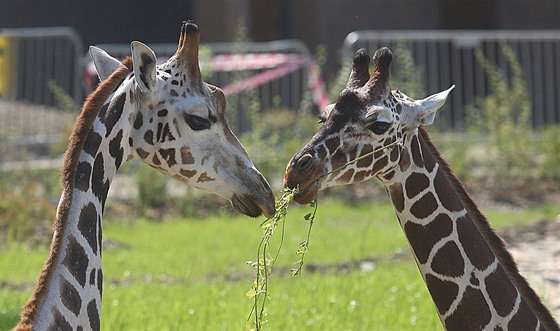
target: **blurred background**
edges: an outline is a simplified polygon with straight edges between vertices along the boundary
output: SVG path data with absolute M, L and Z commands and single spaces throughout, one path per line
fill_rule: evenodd
M 560 2 L 552 0 L 525 1 L 521 0 L 385 1 L 292 0 L 264 1 L 257 0 L 109 1 L 42 1 L 0 0 L 0 174 L 4 195 L 17 197 L 28 182 L 31 192 L 46 195 L 44 207 L 53 210 L 58 197 L 57 170 L 74 120 L 85 97 L 95 89 L 98 79 L 87 51 L 89 45 L 98 45 L 117 58 L 128 56 L 131 40 L 140 40 L 152 46 L 161 62 L 174 53 L 182 20 L 191 19 L 199 23 L 202 43 L 200 61 L 205 80 L 221 87 L 227 94 L 229 122 L 275 189 L 279 191 L 285 163 L 317 130 L 315 117 L 319 109 L 334 101 L 346 83 L 353 54 L 361 47 L 373 54 L 378 47 L 389 46 L 396 55 L 392 70 L 392 85 L 417 99 L 456 84 L 455 89 L 443 110 L 439 112 L 433 133 L 459 176 L 476 189 L 489 189 L 504 199 L 517 186 L 522 200 L 529 196 L 557 202 L 559 181 L 560 61 Z M 164 179 L 145 181 L 142 167 L 133 162 L 121 172 L 119 189 L 112 189 L 113 198 L 159 209 L 173 199 L 166 195 L 154 194 L 160 185 L 171 196 L 183 196 L 188 189 Z M 534 186 L 541 186 L 548 194 L 533 193 Z M 352 197 L 363 190 L 352 188 Z M 1 213 L 1 224 L 9 223 Z M 375 184 L 362 191 L 376 190 Z
M 21 250 L 14 242 L 46 250 L 52 233 L 50 229 L 60 192 L 58 171 L 71 129 L 85 97 L 94 90 L 99 81 L 87 53 L 89 45 L 97 45 L 119 59 L 130 55 L 129 44 L 135 39 L 150 45 L 161 62 L 175 52 L 182 20 L 194 20 L 200 25 L 201 39 L 200 63 L 205 81 L 223 87 L 228 99 L 228 121 L 256 164 L 278 193 L 287 161 L 318 131 L 317 112 L 330 102 L 334 102 L 347 81 L 354 52 L 365 47 L 371 55 L 381 46 L 389 46 L 396 56 L 392 66 L 392 86 L 417 99 L 457 85 L 431 129 L 431 135 L 469 191 L 484 208 L 506 210 L 513 213 L 530 210 L 536 214 L 528 223 L 542 222 L 539 234 L 559 233 L 560 193 L 560 0 L 545 0 L 167 0 L 163 1 L 81 0 L 0 0 L 0 255 Z M 109 194 L 106 215 L 127 224 L 140 217 L 159 222 L 173 217 L 203 219 L 216 214 L 232 215 L 231 209 L 221 200 L 183 186 L 136 162 L 128 162 L 119 172 Z M 324 196 L 355 205 L 372 199 L 388 204 L 384 190 L 375 180 L 363 184 L 331 189 Z M 556 254 L 549 272 L 558 292 L 560 264 Z M 0 296 L 11 286 L 0 273 Z M 5 315 L 15 321 L 18 308 L 13 305 Z M 525 228 L 508 236 L 519 239 L 519 234 L 532 232 Z M 557 238 L 549 249 L 560 254 Z
M 205 80 L 223 88 L 228 98 L 229 122 L 275 190 L 279 190 L 285 163 L 317 130 L 315 117 L 319 109 L 334 101 L 346 83 L 353 54 L 361 47 L 373 54 L 378 47 L 389 46 L 396 55 L 392 68 L 392 86 L 417 99 L 456 84 L 455 89 L 443 110 L 439 112 L 433 133 L 459 176 L 475 188 L 495 190 L 502 200 L 512 191 L 510 186 L 518 187 L 522 200 L 535 195 L 557 202 L 560 173 L 559 161 L 560 85 L 560 2 L 551 0 L 528 1 L 518 0 L 441 1 L 286 0 L 270 1 L 245 0 L 121 1 L 42 1 L 0 0 L 0 176 L 5 196 L 17 195 L 28 182 L 32 192 L 46 193 L 44 207 L 53 210 L 58 198 L 57 170 L 74 120 L 85 97 L 95 89 L 98 79 L 87 51 L 89 45 L 98 45 L 117 58 L 127 57 L 131 40 L 139 40 L 151 46 L 162 61 L 174 53 L 182 20 L 191 19 L 199 23 L 202 43 L 200 61 Z M 162 186 L 170 196 L 183 196 L 188 189 L 164 179 L 144 181 L 144 169 L 133 163 L 121 172 L 123 184 L 112 190 L 113 198 L 159 209 L 173 199 L 166 195 L 154 194 Z M 536 194 L 528 183 L 537 181 L 549 194 Z M 377 185 L 368 185 L 364 192 L 376 191 Z M 352 197 L 363 190 L 352 188 Z M 1 213 L 3 225 L 10 222 Z

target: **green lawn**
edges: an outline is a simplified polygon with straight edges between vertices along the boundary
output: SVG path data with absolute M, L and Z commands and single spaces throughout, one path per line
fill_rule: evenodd
M 267 303 L 268 330 L 367 330 L 441 329 L 434 307 L 410 254 L 404 237 L 390 206 L 386 203 L 346 206 L 341 203 L 321 201 L 311 235 L 310 249 L 306 256 L 306 266 L 332 266 L 321 272 L 305 271 L 295 279 L 289 275 L 289 268 L 297 259 L 295 252 L 307 234 L 307 224 L 302 217 L 311 209 L 293 205 L 289 210 L 281 253 L 270 280 L 270 299 Z M 254 270 L 244 262 L 255 259 L 262 232 L 258 225 L 263 220 L 227 215 L 199 220 L 190 219 L 170 220 L 159 223 L 143 220 L 132 222 L 113 222 L 107 214 L 103 236 L 107 241 L 103 256 L 104 276 L 102 330 L 248 330 L 252 324 L 246 322 L 253 302 L 245 296 L 254 278 Z M 31 251 L 21 244 L 9 243 L 0 246 L 0 330 L 10 329 L 17 321 L 20 310 L 32 291 L 35 280 L 48 252 L 47 247 Z M 526 211 L 487 211 L 487 215 L 496 227 L 511 226 L 554 216 L 558 209 L 549 207 Z M 340 267 L 346 262 L 369 258 L 375 261 L 369 270 L 354 268 L 343 272 Z M 280 235 L 278 231 L 274 237 L 273 247 L 278 247 Z M 392 258 L 398 252 L 404 252 L 404 258 L 396 260 Z

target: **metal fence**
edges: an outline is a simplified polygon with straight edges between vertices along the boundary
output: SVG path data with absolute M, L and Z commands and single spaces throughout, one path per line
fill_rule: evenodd
M 61 27 L 42 28 L 4 29 L 0 30 L 0 95 L 3 99 L 24 101 L 44 105 L 54 105 L 56 101 L 49 84 L 54 84 L 70 95 L 76 102 L 80 102 L 82 98 L 82 79 L 81 62 L 83 51 L 81 40 L 73 28 Z
M 523 70 L 532 107 L 532 123 L 535 128 L 550 124 L 560 124 L 560 31 L 357 31 L 349 34 L 344 41 L 342 52 L 344 61 L 348 61 L 354 52 L 360 48 L 365 48 L 372 54 L 378 48 L 386 46 L 394 50 L 402 46 L 410 51 L 416 65 L 421 68 L 422 84 L 427 93 L 435 93 L 455 83 L 456 87 L 447 103 L 445 111 L 441 112 L 437 122 L 441 129 L 459 129 L 464 127 L 464 108 L 478 97 L 484 97 L 491 93 L 487 78 L 482 67 L 475 57 L 475 50 L 480 49 L 489 61 L 502 69 L 505 78 L 511 81 L 513 73 L 502 51 L 503 44 L 507 45 L 514 51 Z M 400 69 L 397 61 L 391 71 L 397 75 Z
M 58 125 L 75 115 L 50 107 L 61 101 L 53 92 L 53 87 L 69 95 L 77 105 L 81 104 L 85 96 L 93 91 L 99 80 L 88 54 L 84 54 L 79 36 L 70 28 L 31 28 L 26 29 L 0 30 L 0 153 L 0 161 L 48 156 L 49 151 L 64 135 L 64 125 Z M 305 45 L 296 39 L 257 43 L 210 43 L 201 45 L 201 65 L 205 80 L 223 88 L 228 98 L 228 109 L 231 127 L 239 134 L 250 128 L 250 110 L 259 111 L 271 108 L 283 108 L 295 110 L 311 109 L 315 95 L 309 87 L 313 85 L 315 90 L 322 85 L 322 81 Z M 130 47 L 127 43 L 98 45 L 114 57 L 123 58 L 130 55 Z M 162 63 L 175 52 L 178 45 L 174 44 L 149 44 Z M 309 80 L 313 75 L 320 84 L 310 84 Z M 323 93 L 322 107 L 327 95 Z

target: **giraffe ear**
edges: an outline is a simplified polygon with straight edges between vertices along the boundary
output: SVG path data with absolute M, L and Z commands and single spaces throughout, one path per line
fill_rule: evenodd
M 91 57 L 101 82 L 107 78 L 114 72 L 121 67 L 125 67 L 117 59 L 111 56 L 106 52 L 100 48 L 94 46 L 90 46 L 89 51 Z
M 443 106 L 450 92 L 450 91 L 454 89 L 455 85 L 453 85 L 448 89 L 443 91 L 432 95 L 424 99 L 417 101 L 417 119 L 420 125 L 430 125 L 434 122 L 436 111 Z
M 153 51 L 149 47 L 142 43 L 134 40 L 131 44 L 131 49 L 133 65 L 134 78 L 141 92 L 147 93 L 155 87 L 157 77 L 156 70 L 156 57 Z

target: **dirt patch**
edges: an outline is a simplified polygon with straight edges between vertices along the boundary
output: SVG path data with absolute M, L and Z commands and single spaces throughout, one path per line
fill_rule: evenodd
M 536 292 L 540 294 L 546 304 L 551 310 L 556 319 L 560 320 L 560 215 L 558 215 L 555 220 L 546 221 L 542 221 L 536 224 L 528 226 L 520 226 L 503 230 L 500 234 L 509 246 L 509 250 L 512 254 L 518 265 L 520 272 L 529 280 Z

